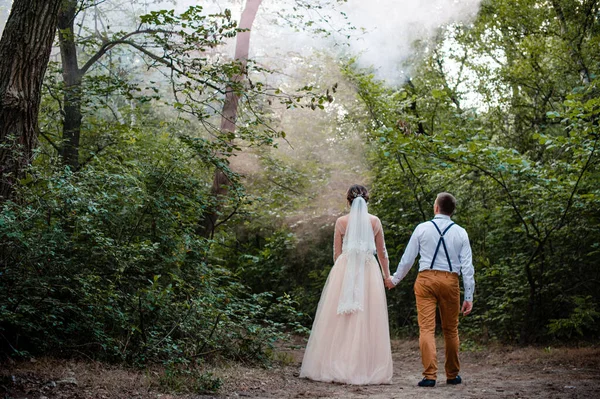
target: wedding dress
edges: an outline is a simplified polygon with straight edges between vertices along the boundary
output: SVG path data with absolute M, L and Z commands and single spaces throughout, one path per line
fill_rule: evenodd
M 350 214 L 339 218 L 336 222 L 334 240 L 334 265 L 330 272 L 322 292 L 299 376 L 319 381 L 355 384 L 387 384 L 391 382 L 393 370 L 389 332 L 387 306 L 382 274 L 373 253 L 376 248 L 381 267 L 388 268 L 388 261 L 381 222 L 377 217 L 367 213 L 366 202 L 360 196 L 353 201 Z

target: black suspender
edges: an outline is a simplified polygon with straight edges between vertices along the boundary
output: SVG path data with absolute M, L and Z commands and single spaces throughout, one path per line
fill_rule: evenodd
M 437 245 L 431 264 L 430 269 L 433 269 L 434 263 L 436 259 L 440 246 L 440 244 L 443 245 L 444 251 L 446 255 L 448 263 L 450 270 L 451 273 L 452 271 L 452 266 L 450 258 L 445 243 L 444 236 L 446 233 L 455 223 L 453 222 L 442 232 L 437 225 L 432 219 L 431 222 L 433 224 L 440 235 L 440 238 Z

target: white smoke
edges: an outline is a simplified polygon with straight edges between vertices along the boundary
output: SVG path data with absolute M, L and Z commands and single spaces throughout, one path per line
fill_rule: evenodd
M 297 5 L 297 0 L 264 0 L 252 32 L 251 57 L 264 64 L 284 69 L 291 66 L 285 61 L 292 53 L 308 57 L 314 50 L 356 56 L 360 67 L 374 68 L 376 76 L 391 83 L 400 83 L 411 73 L 411 65 L 406 62 L 411 59 L 416 41 L 429 42 L 443 26 L 456 23 L 469 23 L 477 14 L 481 0 L 350 0 L 339 6 L 335 0 L 314 0 L 314 4 L 336 5 L 336 10 L 326 8 L 305 10 L 307 19 L 315 19 L 315 24 L 330 32 L 330 36 L 317 36 L 301 29 L 292 29 L 280 16 L 289 12 Z M 229 8 L 237 21 L 245 4 L 245 0 L 136 0 L 130 3 L 117 0 L 108 0 L 108 4 L 124 4 L 118 7 L 122 20 L 124 13 L 122 7 L 145 11 L 173 8 L 180 12 L 193 5 L 201 5 L 209 12 L 218 12 Z M 224 50 L 233 54 L 234 44 L 232 40 Z M 12 0 L 0 0 L 0 5 L 7 6 Z M 349 32 L 348 24 L 357 29 Z M 322 16 L 329 21 L 318 20 Z M 340 11 L 348 18 L 341 17 Z
M 481 0 L 350 0 L 343 8 L 352 24 L 366 31 L 361 37 L 355 37 L 349 41 L 349 46 L 352 52 L 358 54 L 358 62 L 361 67 L 374 67 L 376 76 L 382 79 L 397 83 L 405 78 L 412 66 L 405 64 L 411 57 L 415 50 L 413 44 L 417 41 L 428 42 L 445 26 L 458 23 L 468 23 L 474 19 L 479 9 Z
M 306 20 L 314 20 L 315 26 L 328 31 L 330 35 L 316 35 L 305 30 L 291 28 L 281 16 L 294 13 L 293 9 L 297 4 L 297 0 L 264 0 L 252 30 L 250 56 L 261 64 L 287 71 L 294 66 L 289 60 L 295 56 L 309 57 L 315 51 L 356 57 L 360 67 L 374 69 L 376 77 L 392 84 L 401 83 L 411 72 L 412 67 L 409 63 L 415 51 L 414 45 L 417 41 L 427 43 L 445 26 L 458 23 L 467 24 L 474 19 L 479 9 L 481 0 L 349 0 L 340 6 L 335 0 L 314 0 L 315 4 L 333 4 L 337 9 L 304 9 Z M 194 0 L 177 0 L 177 9 L 182 10 L 191 5 L 202 5 L 209 12 L 231 9 L 233 18 L 238 20 L 245 4 L 243 0 L 198 1 Z M 233 55 L 234 42 L 230 41 L 227 51 Z M 353 26 L 355 30 L 349 30 L 348 26 Z

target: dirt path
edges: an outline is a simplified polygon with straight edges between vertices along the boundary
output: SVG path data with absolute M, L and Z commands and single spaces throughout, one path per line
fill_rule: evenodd
M 282 369 L 267 372 L 253 381 L 252 373 L 247 374 L 237 381 L 245 381 L 227 397 L 278 398 L 372 398 L 376 399 L 391 398 L 541 398 L 600 398 L 600 348 L 569 349 L 495 348 L 461 353 L 463 384 L 458 386 L 447 386 L 444 379 L 434 388 L 420 388 L 415 385 L 421 378 L 421 366 L 417 341 L 395 341 L 393 345 L 394 375 L 392 385 L 368 386 L 354 386 L 314 382 L 297 378 L 298 370 L 302 352 L 294 353 L 294 364 Z M 443 354 L 440 350 L 437 357 L 443 360 Z
M 9 365 L 0 365 L 0 397 L 7 399 L 85 399 L 143 399 L 156 398 L 167 399 L 250 398 L 399 398 L 531 398 L 535 399 L 570 398 L 585 399 L 600 398 L 600 347 L 574 348 L 525 348 L 489 347 L 461 353 L 463 382 L 461 386 L 447 386 L 444 379 L 434 388 L 418 388 L 415 383 L 420 379 L 421 367 L 417 341 L 393 341 L 394 377 L 391 385 L 367 386 L 354 386 L 313 382 L 297 378 L 302 352 L 301 346 L 279 352 L 276 356 L 280 361 L 280 366 L 268 369 L 231 365 L 207 370 L 226 381 L 218 395 L 177 395 L 161 393 L 160 375 L 158 371 L 135 371 L 112 367 L 100 363 L 64 361 L 46 359 Z M 440 351 L 438 359 L 444 359 Z

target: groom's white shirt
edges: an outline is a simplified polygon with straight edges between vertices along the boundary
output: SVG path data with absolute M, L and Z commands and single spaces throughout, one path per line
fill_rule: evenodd
M 392 278 L 392 282 L 396 285 L 405 277 L 413 265 L 416 258 L 420 253 L 419 271 L 429 270 L 440 237 L 439 233 L 430 220 L 418 225 L 414 230 L 396 271 Z M 467 232 L 461 227 L 455 224 L 445 233 L 444 238 L 452 266 L 452 272 L 463 276 L 464 300 L 472 302 L 475 285 L 474 272 L 472 261 L 472 254 Z M 433 270 L 450 271 L 445 251 L 441 244 L 434 262 Z M 452 222 L 448 215 L 438 214 L 433 218 L 439 229 L 443 232 Z

